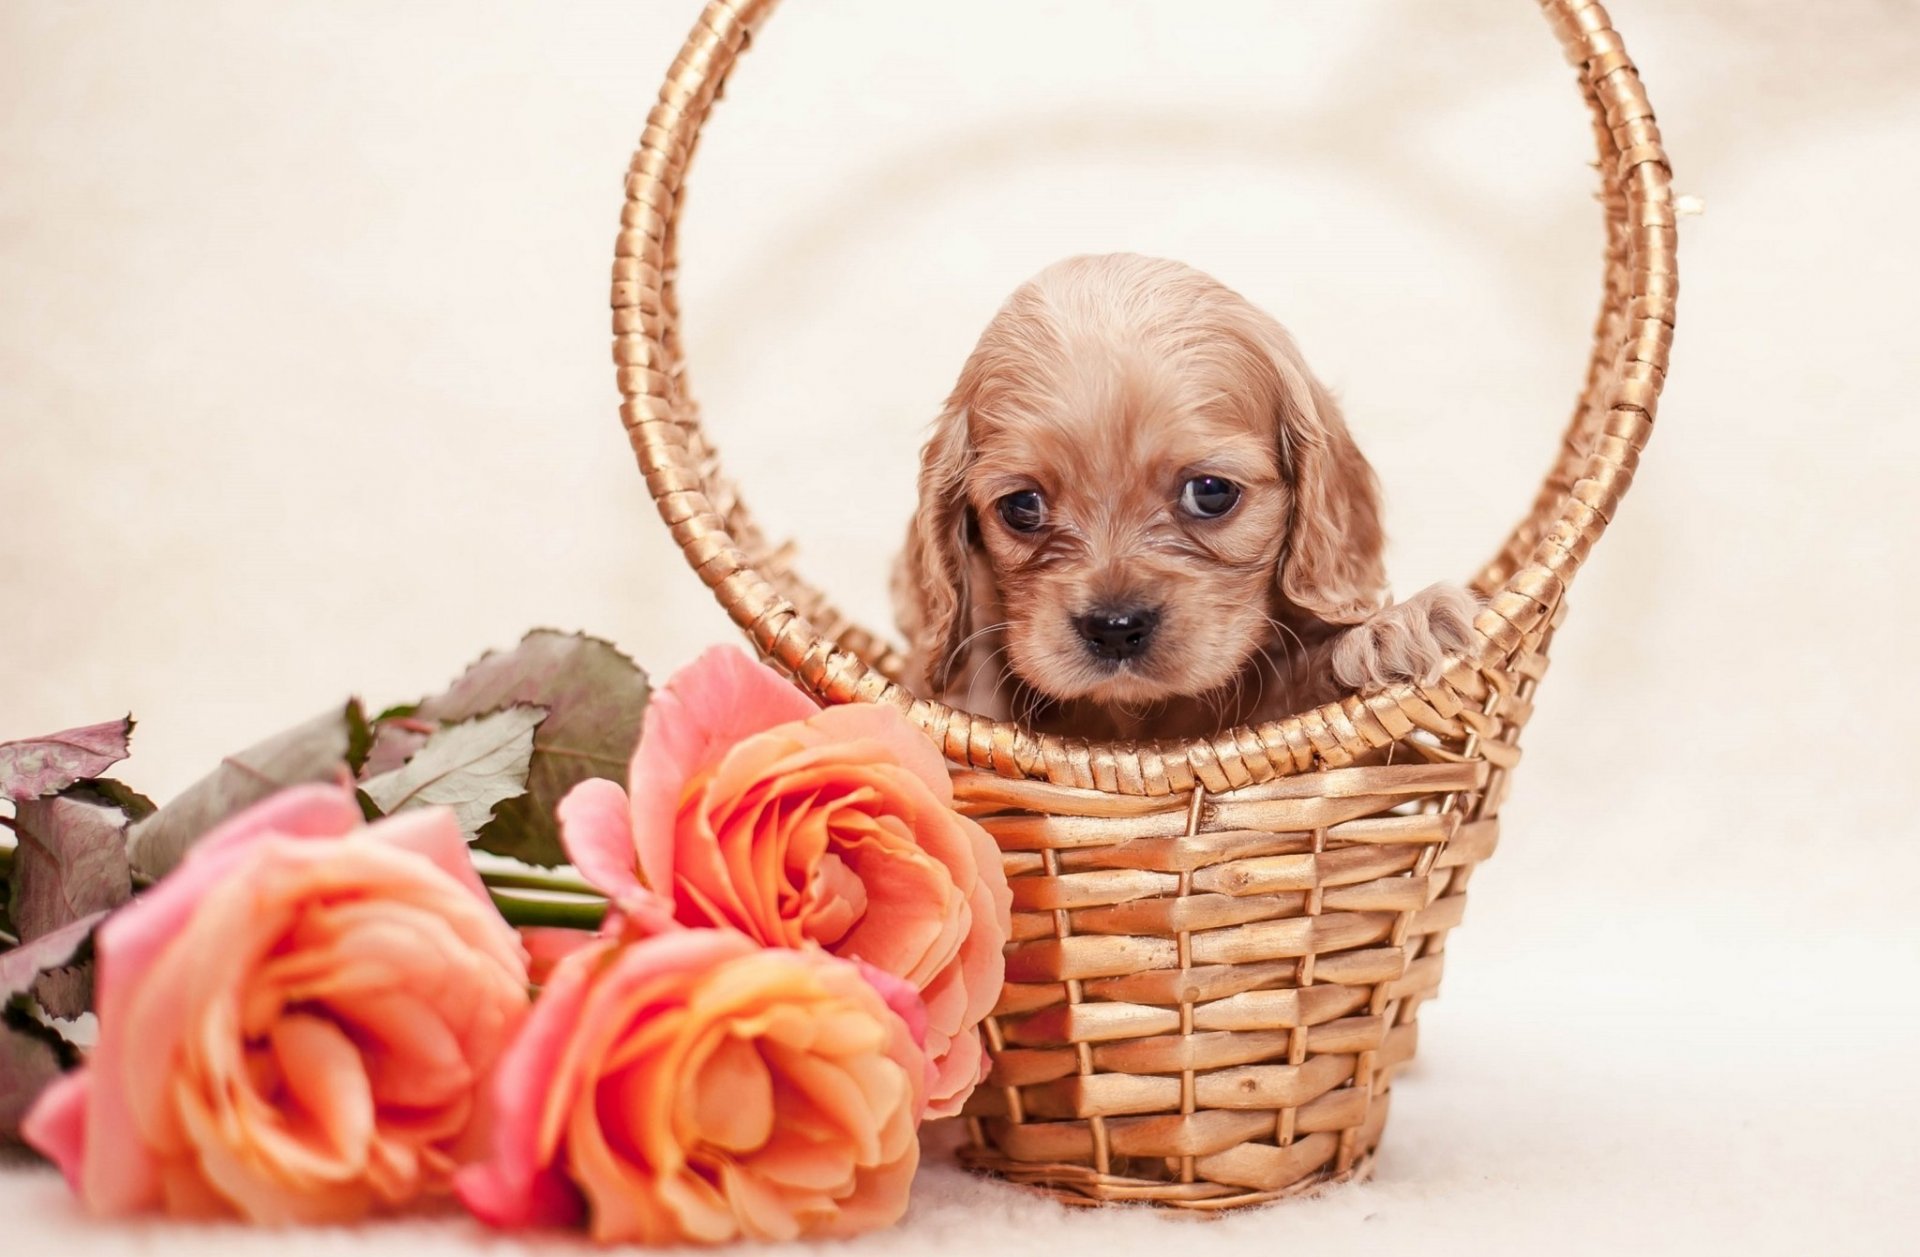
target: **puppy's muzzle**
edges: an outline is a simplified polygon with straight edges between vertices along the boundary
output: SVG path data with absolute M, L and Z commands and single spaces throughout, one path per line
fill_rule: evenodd
M 1075 618 L 1075 627 L 1088 649 L 1096 658 L 1117 662 L 1128 660 L 1142 654 L 1147 648 L 1159 619 L 1158 611 L 1146 608 L 1136 608 L 1122 611 L 1098 610 Z

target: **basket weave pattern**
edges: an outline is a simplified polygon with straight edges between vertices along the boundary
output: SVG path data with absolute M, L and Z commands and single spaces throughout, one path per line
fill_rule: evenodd
M 1184 742 L 1094 743 L 1040 734 L 917 698 L 900 684 L 901 656 L 880 637 L 847 622 L 761 533 L 721 471 L 689 391 L 674 282 L 683 183 L 698 137 L 729 71 L 777 0 L 710 0 L 669 72 L 630 167 L 611 290 L 621 415 L 658 509 L 692 567 L 763 655 L 821 701 L 888 703 L 919 725 L 953 762 L 957 801 L 1000 842 L 1016 901 L 1006 989 L 987 1027 L 994 1072 L 969 1105 L 969 1163 L 1074 1201 L 1141 1200 L 1207 1210 L 1267 1200 L 1363 1172 L 1382 1134 L 1394 1070 L 1414 1054 L 1418 1006 L 1437 991 L 1448 931 L 1460 922 L 1469 875 L 1497 843 L 1497 818 L 1569 584 L 1613 516 L 1650 434 L 1667 366 L 1678 286 L 1670 170 L 1646 92 L 1603 6 L 1593 0 L 1538 0 L 1576 69 L 1595 122 L 1607 243 L 1601 306 L 1587 378 L 1553 466 L 1527 514 L 1472 582 L 1486 598 L 1471 648 L 1430 685 L 1396 684 L 1287 718 Z
M 1483 709 L 1463 712 L 1421 762 L 1341 768 L 1279 778 L 1215 796 L 1197 784 L 1186 795 L 1118 796 L 966 774 L 955 782 L 960 806 L 988 827 L 1003 849 L 1016 905 L 1006 988 L 986 1027 L 995 1070 L 968 1107 L 970 1164 L 1086 1200 L 1143 1200 L 1208 1209 L 1257 1202 L 1364 1169 L 1383 1129 L 1392 1072 L 1414 1054 L 1417 1006 L 1438 989 L 1447 932 L 1460 922 L 1471 869 L 1493 850 L 1514 738 L 1545 655 L 1529 653 L 1517 688 L 1491 691 Z

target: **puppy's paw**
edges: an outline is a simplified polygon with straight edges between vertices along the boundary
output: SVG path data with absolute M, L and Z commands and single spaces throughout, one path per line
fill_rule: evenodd
M 1394 681 L 1411 680 L 1429 684 L 1438 679 L 1440 666 L 1448 656 L 1465 651 L 1473 641 L 1473 619 L 1479 608 L 1478 598 L 1458 585 L 1443 583 L 1434 585 L 1386 609 L 1342 635 L 1336 643 L 1330 663 L 1336 679 L 1353 690 L 1369 689 Z

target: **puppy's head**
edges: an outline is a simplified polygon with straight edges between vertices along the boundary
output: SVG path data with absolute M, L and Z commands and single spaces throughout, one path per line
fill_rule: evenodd
M 1004 633 L 1005 664 L 1029 687 L 1048 698 L 1130 706 L 1218 690 L 1281 633 L 1307 622 L 1352 623 L 1365 618 L 1383 596 L 1382 540 L 1372 473 L 1349 436 L 1337 409 L 1278 323 L 1226 287 L 1182 264 L 1128 255 L 1070 258 L 1023 285 L 993 319 L 974 350 L 923 454 L 920 509 L 909 535 L 906 570 L 914 630 L 935 692 L 951 688 L 970 640 L 992 629 Z

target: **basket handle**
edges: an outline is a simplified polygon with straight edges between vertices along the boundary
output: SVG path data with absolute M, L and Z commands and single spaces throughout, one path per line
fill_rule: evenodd
M 1474 581 L 1488 601 L 1475 622 L 1475 646 L 1432 685 L 1395 684 L 1288 718 L 1181 743 L 1096 743 L 1041 734 L 916 698 L 897 682 L 898 658 L 875 635 L 844 627 L 823 598 L 770 551 L 719 469 L 688 390 L 674 281 L 681 193 L 699 135 L 730 69 L 779 0 L 710 0 L 665 78 L 629 168 L 612 284 L 613 344 L 623 423 L 659 511 L 693 569 L 763 654 L 822 702 L 871 701 L 902 709 L 957 765 L 1130 795 L 1228 789 L 1280 775 L 1342 764 L 1421 729 L 1459 738 L 1472 724 L 1472 713 L 1508 702 L 1508 668 L 1538 650 L 1561 608 L 1564 592 L 1615 514 L 1650 435 L 1668 363 L 1677 291 L 1676 238 L 1669 163 L 1638 72 L 1599 0 L 1537 0 L 1575 66 L 1591 109 L 1605 187 L 1607 254 L 1603 299 L 1585 391 L 1532 509 Z

